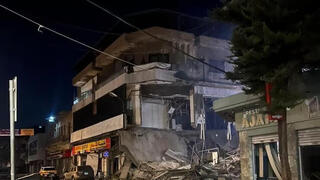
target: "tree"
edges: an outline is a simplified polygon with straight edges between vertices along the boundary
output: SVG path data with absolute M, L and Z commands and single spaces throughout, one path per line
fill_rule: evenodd
M 278 120 L 278 130 L 280 150 L 281 168 L 281 175 L 283 180 L 287 180 L 291 179 L 290 167 L 288 161 L 287 138 L 286 109 L 293 107 L 303 100 L 306 96 L 303 88 L 297 88 L 297 82 L 302 82 L 302 77 L 304 73 L 312 73 L 320 70 L 320 9 L 316 2 L 311 0 L 230 0 L 225 2 L 222 8 L 214 10 L 212 14 L 214 18 L 234 23 L 238 25 L 233 32 L 231 43 L 231 48 L 233 55 L 231 63 L 235 65 L 234 72 L 227 72 L 227 78 L 244 85 L 244 91 L 249 94 L 265 94 L 265 84 L 270 82 L 272 86 L 271 93 L 271 104 L 267 106 L 268 113 L 276 114 L 280 114 L 284 116 L 283 120 Z

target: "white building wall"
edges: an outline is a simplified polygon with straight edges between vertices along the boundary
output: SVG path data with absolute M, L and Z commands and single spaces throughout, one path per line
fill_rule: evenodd
M 142 117 L 142 127 L 156 128 L 161 129 L 169 129 L 169 125 L 168 108 L 165 102 L 161 100 L 156 100 L 144 99 L 142 102 L 142 107 L 141 111 Z

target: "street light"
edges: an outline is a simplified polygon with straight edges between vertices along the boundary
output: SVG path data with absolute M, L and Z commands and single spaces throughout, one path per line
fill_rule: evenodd
M 51 117 L 48 117 L 48 122 L 52 123 L 56 121 L 54 120 L 57 119 L 53 116 L 49 116 Z
M 119 97 L 119 96 L 112 92 L 107 93 L 112 97 L 120 98 Z

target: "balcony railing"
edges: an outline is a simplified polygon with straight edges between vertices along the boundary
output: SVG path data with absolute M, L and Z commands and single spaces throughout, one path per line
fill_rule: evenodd
M 76 97 L 73 102 L 74 105 L 78 103 L 83 100 L 87 99 L 92 93 L 91 89 L 90 91 L 86 91 L 82 93 L 81 93 L 80 97 Z

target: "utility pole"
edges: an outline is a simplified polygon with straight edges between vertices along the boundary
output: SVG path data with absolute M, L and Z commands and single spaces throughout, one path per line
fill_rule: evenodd
M 11 180 L 15 180 L 15 127 L 14 125 L 16 121 L 17 123 L 17 78 L 15 75 L 14 79 L 10 80 L 9 81 L 9 100 L 10 122 L 10 156 L 11 160 L 10 164 L 11 170 Z

